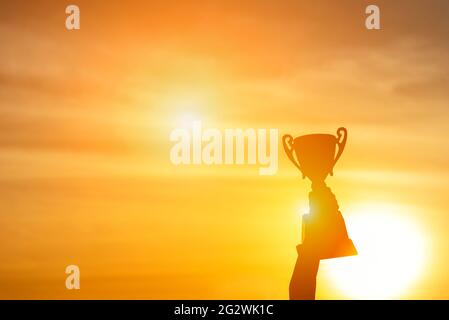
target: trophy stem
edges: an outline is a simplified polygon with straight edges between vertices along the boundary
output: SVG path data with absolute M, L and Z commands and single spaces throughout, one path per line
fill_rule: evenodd
M 312 181 L 312 186 L 311 184 L 312 192 L 317 191 L 325 189 L 329 189 L 330 192 L 330 188 L 328 188 L 324 180 L 320 180 L 322 181 Z

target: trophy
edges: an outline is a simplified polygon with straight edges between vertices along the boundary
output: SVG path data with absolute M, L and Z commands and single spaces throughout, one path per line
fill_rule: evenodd
M 283 135 L 283 142 L 284 148 L 288 157 L 301 172 L 303 177 L 309 178 L 312 183 L 312 190 L 309 194 L 309 214 L 303 216 L 302 244 L 297 247 L 298 253 L 321 260 L 356 255 L 357 251 L 348 236 L 344 219 L 339 209 L 335 196 L 325 184 L 325 180 L 328 174 L 333 175 L 333 168 L 343 152 L 347 138 L 347 130 L 342 127 L 337 130 L 337 136 L 326 134 L 313 134 L 301 136 L 294 139 L 291 135 Z M 338 149 L 336 154 L 337 145 Z

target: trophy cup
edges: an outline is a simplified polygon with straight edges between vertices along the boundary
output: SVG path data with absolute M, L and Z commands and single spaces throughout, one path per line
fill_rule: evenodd
M 341 127 L 337 131 L 337 137 L 329 134 L 313 134 L 301 136 L 294 139 L 291 135 L 283 135 L 283 143 L 287 156 L 302 173 L 303 178 L 308 177 L 312 183 L 312 190 L 309 194 L 309 204 L 310 210 L 309 214 L 303 216 L 303 223 L 302 243 L 296 248 L 301 255 L 312 256 L 319 260 L 328 259 L 357 255 L 357 252 L 352 241 L 348 236 L 344 219 L 339 209 L 335 196 L 325 184 L 325 180 L 328 174 L 333 175 L 333 168 L 343 152 L 347 138 L 347 130 Z M 338 150 L 336 154 L 336 146 L 338 146 Z

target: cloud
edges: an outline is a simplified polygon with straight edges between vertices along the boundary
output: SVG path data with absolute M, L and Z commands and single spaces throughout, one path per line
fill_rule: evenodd
M 433 78 L 429 78 L 420 80 L 410 81 L 406 81 L 395 86 L 394 91 L 399 94 L 405 97 L 417 97 L 434 100 L 438 99 L 446 101 L 449 99 L 449 76 L 445 75 L 441 75 Z

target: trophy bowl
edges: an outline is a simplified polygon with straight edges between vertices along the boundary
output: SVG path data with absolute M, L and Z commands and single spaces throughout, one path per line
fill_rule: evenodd
M 333 167 L 340 157 L 345 147 L 347 136 L 347 131 L 344 127 L 337 130 L 337 136 L 329 134 L 311 134 L 298 137 L 294 139 L 291 135 L 283 135 L 283 145 L 288 157 L 293 163 L 302 173 L 303 177 L 307 177 L 314 182 L 320 182 L 325 180 L 328 174 L 333 175 Z M 339 147 L 337 154 L 335 154 L 337 145 Z

